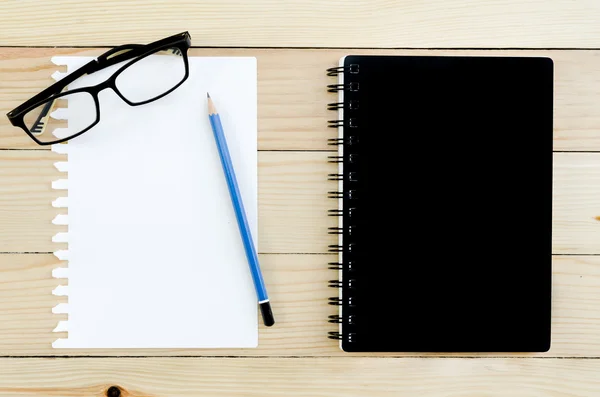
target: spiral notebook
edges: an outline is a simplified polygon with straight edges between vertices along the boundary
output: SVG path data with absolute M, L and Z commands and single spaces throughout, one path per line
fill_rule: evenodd
M 54 241 L 67 243 L 68 249 L 55 252 L 66 263 L 52 273 L 63 283 L 53 293 L 67 296 L 68 303 L 59 304 L 53 311 L 62 314 L 53 348 L 252 348 L 258 344 L 257 299 L 206 109 L 206 91 L 210 92 L 218 103 L 253 236 L 257 236 L 257 85 L 256 59 L 249 57 L 189 57 L 189 78 L 172 93 L 151 103 L 134 107 L 129 106 L 110 90 L 100 92 L 100 122 L 89 131 L 65 144 L 55 145 L 52 150 L 67 154 L 67 160 L 56 163 L 59 170 L 66 171 L 64 178 L 52 184 L 58 191 L 55 207 L 66 207 L 54 222 L 68 226 L 68 232 L 55 235 Z M 67 108 L 53 113 L 51 117 L 67 119 L 69 128 L 80 130 L 96 113 L 75 96 L 68 100 Z M 142 79 L 150 86 L 161 84 L 161 60 L 152 56 L 145 60 Z M 68 89 L 97 84 L 120 68 L 119 64 L 76 80 Z M 54 57 L 53 62 L 66 66 L 68 73 L 93 59 L 89 57 Z
M 349 352 L 543 352 L 551 347 L 551 276 L 553 93 L 553 60 L 530 57 L 381 56 L 345 56 L 338 67 L 327 70 L 330 76 L 338 76 L 337 84 L 329 85 L 330 92 L 338 92 L 339 99 L 328 106 L 339 114 L 329 125 L 338 129 L 338 137 L 329 141 L 340 150 L 330 161 L 339 164 L 339 171 L 329 177 L 339 181 L 339 189 L 329 194 L 339 205 L 328 214 L 339 218 L 339 225 L 329 231 L 339 235 L 339 242 L 329 248 L 340 256 L 329 266 L 339 274 L 329 285 L 339 291 L 329 304 L 339 305 L 339 312 L 328 319 L 340 327 L 329 336 L 340 341 L 340 348 Z

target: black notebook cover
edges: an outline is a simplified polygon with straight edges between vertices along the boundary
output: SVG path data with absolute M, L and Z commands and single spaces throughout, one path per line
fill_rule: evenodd
M 330 337 L 341 339 L 341 349 L 350 352 L 543 352 L 551 347 L 551 265 L 553 110 L 553 60 L 546 58 L 503 57 L 397 56 L 347 56 L 341 67 L 330 70 L 330 74 L 339 74 L 338 85 L 330 85 L 330 91 L 340 91 L 339 104 L 331 103 L 329 109 L 339 108 L 339 137 L 329 143 L 339 145 L 339 175 L 330 175 L 331 179 L 341 178 L 339 191 L 329 194 L 338 199 L 338 209 L 329 212 L 340 219 L 340 246 L 331 246 L 331 251 L 340 251 L 339 263 L 331 263 L 331 269 L 339 269 L 339 278 L 330 285 L 340 291 L 329 303 L 341 306 L 340 315 L 330 316 L 330 322 L 339 322 L 339 330 L 330 332 Z

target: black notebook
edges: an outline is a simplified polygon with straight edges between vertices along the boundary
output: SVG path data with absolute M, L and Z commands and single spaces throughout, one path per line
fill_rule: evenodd
M 338 190 L 329 193 L 337 207 L 328 214 L 339 217 L 339 226 L 329 231 L 339 235 L 339 244 L 330 247 L 330 251 L 339 253 L 339 260 L 329 265 L 338 275 L 329 285 L 339 291 L 329 304 L 341 306 L 338 314 L 329 318 L 340 327 L 329 335 L 347 352 L 543 352 L 551 347 L 551 265 L 553 118 L 553 62 L 549 58 L 421 56 L 346 56 L 338 67 L 327 70 L 333 80 L 328 91 L 338 92 L 339 99 L 327 106 L 339 115 L 329 125 L 338 129 L 338 137 L 329 141 L 339 149 L 330 161 L 339 163 L 339 172 L 328 176 L 339 183 Z

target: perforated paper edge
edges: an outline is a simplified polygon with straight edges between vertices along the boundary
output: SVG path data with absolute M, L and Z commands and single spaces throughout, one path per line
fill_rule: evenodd
M 53 164 L 59 172 L 63 173 L 62 177 L 52 182 L 52 189 L 57 190 L 57 198 L 51 203 L 54 208 L 68 208 L 68 146 L 66 143 L 52 145 L 52 152 L 67 156 L 67 161 L 59 161 Z M 67 302 L 69 297 L 68 276 L 68 268 L 69 252 L 67 248 L 64 250 L 58 250 L 54 252 L 55 257 L 61 261 L 60 266 L 52 270 L 52 277 L 56 279 L 58 284 L 52 291 L 53 296 L 67 297 Z M 67 314 L 67 320 L 59 320 L 56 326 L 53 330 L 54 333 L 68 333 L 69 329 L 68 317 L 69 315 L 69 304 L 67 303 L 59 303 L 51 309 L 53 314 Z M 59 232 L 52 237 L 52 241 L 56 243 L 67 243 L 68 248 L 68 232 Z M 55 225 L 64 225 L 68 227 L 68 214 L 59 214 L 51 221 Z M 68 109 L 61 108 L 52 113 L 52 117 L 57 119 L 68 120 Z M 52 344 L 53 348 L 65 347 L 68 338 L 58 338 Z M 55 65 L 67 65 L 66 61 L 59 57 L 52 57 L 51 60 Z M 57 71 L 52 74 L 52 77 L 56 82 L 68 74 Z M 66 133 L 66 129 L 55 129 L 56 136 Z

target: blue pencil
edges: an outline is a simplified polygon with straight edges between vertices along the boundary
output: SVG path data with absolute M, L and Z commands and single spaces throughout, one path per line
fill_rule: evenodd
M 264 324 L 271 327 L 275 322 L 260 268 L 256 250 L 248 223 L 237 181 L 219 115 L 209 94 L 207 92 L 208 104 L 208 112 L 211 125 L 228 187 L 238 224 L 239 229 L 252 275 Z

